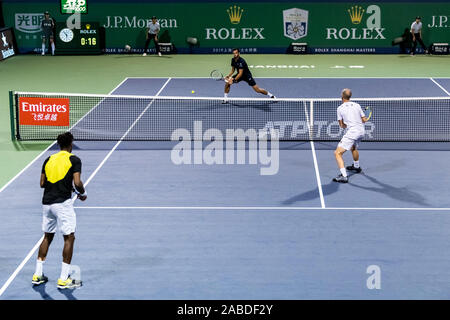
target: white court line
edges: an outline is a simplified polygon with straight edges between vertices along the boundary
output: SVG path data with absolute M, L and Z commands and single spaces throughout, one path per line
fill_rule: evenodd
M 25 258 L 7 280 L 4 285 L 0 289 L 0 297 L 9 286 L 31 257 L 39 247 L 42 241 L 44 236 L 42 236 L 35 245 L 30 251 Z M 57 142 L 55 140 L 49 147 L 42 152 L 35 158 L 22 170 L 3 187 L 0 191 L 1 192 L 22 174 L 26 170 L 44 154 Z M 72 127 L 72 128 L 84 118 L 88 114 L 102 102 L 100 102 L 85 115 L 76 122 Z M 114 88 L 109 94 L 110 94 L 123 84 L 126 80 L 125 78 L 121 83 Z M 87 181 L 86 184 L 87 186 Z
M 226 206 L 219 207 L 211 206 L 95 206 L 80 206 L 74 208 L 78 209 L 107 210 L 232 210 L 246 210 L 259 211 L 263 210 L 286 211 L 302 211 L 313 210 L 328 211 L 326 210 L 335 211 L 450 211 L 450 208 L 434 208 L 430 207 L 424 208 L 412 207 L 414 208 L 390 207 L 380 207 L 376 208 L 370 207 L 301 207 L 279 207 L 265 206 L 267 207 L 259 206 L 234 206 L 236 207 Z
M 429 79 L 433 82 L 441 89 L 449 96 L 450 96 L 450 93 L 442 86 L 436 81 L 432 78 L 430 77 Z
M 428 80 L 430 77 L 355 77 L 341 77 L 337 76 L 329 77 L 308 77 L 288 76 L 278 76 L 274 77 L 254 77 L 257 79 L 314 79 L 407 79 L 405 80 L 413 79 L 417 79 Z M 170 77 L 173 79 L 210 79 L 210 77 L 199 76 L 195 77 L 193 76 L 185 77 L 181 76 L 179 77 Z M 169 77 L 127 77 L 127 79 L 166 79 Z M 438 77 L 441 79 L 450 79 L 450 77 Z
M 55 145 L 56 141 L 53 141 L 48 147 L 34 158 L 30 163 L 11 179 L 1 188 L 0 189 L 0 193 L 3 191 L 13 182 L 21 175 L 43 155 L 52 147 Z M 89 114 L 98 106 L 99 106 L 104 99 L 100 102 L 90 110 L 73 125 L 72 126 L 69 130 L 69 131 L 75 126 Z M 107 94 L 110 95 L 128 79 L 124 78 L 114 89 Z
M 310 139 L 310 144 L 312 153 L 315 172 L 318 189 L 320 198 L 321 206 L 321 208 L 325 208 L 325 204 L 320 175 L 316 154 L 314 142 L 312 138 L 313 126 L 313 102 L 311 99 L 310 104 L 310 115 L 309 117 L 307 107 L 304 100 L 304 102 L 303 102 L 305 110 L 305 114 L 309 131 Z

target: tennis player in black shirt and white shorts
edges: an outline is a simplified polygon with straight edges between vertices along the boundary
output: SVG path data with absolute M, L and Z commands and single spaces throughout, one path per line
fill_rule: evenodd
M 246 62 L 240 55 L 239 49 L 236 48 L 232 50 L 234 56 L 231 61 L 231 67 L 232 67 L 231 71 L 225 78 L 226 82 L 224 92 L 224 103 L 226 103 L 226 99 L 230 90 L 231 85 L 235 83 L 240 83 L 238 82 L 244 81 L 250 86 L 257 92 L 266 95 L 270 98 L 275 98 L 275 96 L 266 90 L 258 86 L 255 81 L 250 71 Z M 234 74 L 236 70 L 239 73 Z

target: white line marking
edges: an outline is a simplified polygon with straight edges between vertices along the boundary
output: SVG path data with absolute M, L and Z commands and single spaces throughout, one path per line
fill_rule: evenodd
M 155 100 L 152 100 L 141 113 L 138 117 L 132 124 L 120 139 L 109 152 L 99 165 L 90 176 L 86 181 L 85 183 L 86 187 L 89 183 L 95 176 L 102 167 L 125 138 L 138 122 L 150 107 L 154 101 Z M 168 79 L 157 93 L 156 96 L 158 96 L 164 89 L 171 79 L 172 78 L 168 78 Z M 75 201 L 77 197 L 76 195 L 75 195 L 72 200 Z
M 0 290 L 0 297 L 8 287 L 13 280 L 14 280 L 17 275 L 28 261 L 40 245 L 44 237 L 43 235 L 40 239 L 30 251 L 25 258 L 8 279 L 5 283 Z
M 44 237 L 42 236 L 25 258 L 12 274 L 1 288 L 0 291 L 0 297 L 9 286 L 31 257 L 39 247 Z M 57 142 L 55 140 L 50 146 L 39 155 L 29 164 L 17 175 L 4 186 L 0 191 L 2 191 L 9 185 L 29 167 L 42 155 L 51 147 Z M 102 102 L 100 102 L 80 119 L 72 127 L 78 123 L 88 114 Z M 110 92 L 111 93 L 118 88 L 120 84 Z M 86 183 L 86 186 L 92 177 L 92 173 L 91 176 Z M 93 173 L 94 174 L 97 172 L 99 168 Z M 103 165 L 104 161 L 100 164 Z M 126 80 L 124 80 L 120 83 L 122 83 Z M 73 201 L 76 199 L 74 197 Z
M 318 189 L 320 198 L 321 208 L 325 208 L 325 204 L 320 175 L 316 154 L 314 142 L 312 138 L 313 130 L 313 100 L 311 100 L 310 103 L 310 115 L 308 115 L 308 111 L 307 109 L 306 102 L 303 102 L 305 111 L 305 114 L 309 131 L 310 139 L 310 144 L 312 153 L 315 172 Z
M 195 101 L 199 100 L 218 101 L 222 101 L 223 97 L 212 96 L 208 97 L 203 96 L 201 97 L 179 96 L 161 96 L 153 95 L 155 96 L 133 95 L 106 95 L 82 93 L 40 92 L 15 92 L 19 94 L 36 95 L 43 94 L 47 96 L 57 96 L 80 97 L 85 97 L 106 98 L 110 97 L 143 100 L 141 99 L 173 100 L 188 100 Z M 331 102 L 342 103 L 341 98 L 322 98 L 308 97 L 286 98 L 256 98 L 249 97 L 245 98 L 227 98 L 231 101 L 272 101 L 284 101 L 291 102 L 308 101 L 312 100 L 320 102 Z M 408 101 L 415 100 L 413 101 L 426 100 L 449 100 L 450 98 L 445 96 L 440 96 L 436 97 L 401 97 L 369 98 L 353 98 L 354 101 Z
M 0 193 L 3 191 L 13 182 L 25 171 L 32 165 L 42 156 L 52 147 L 55 145 L 56 141 L 53 141 L 48 147 L 33 159 L 30 163 L 11 179 L 1 188 L 0 189 Z M 70 131 L 74 127 L 89 114 L 98 106 L 102 103 L 104 99 L 101 101 L 95 106 L 90 110 L 73 125 L 72 126 L 69 130 Z M 126 78 L 120 82 L 117 86 L 108 93 L 108 95 L 110 95 L 119 87 L 125 82 L 127 78 Z
M 337 76 L 331 77 L 305 77 L 291 76 L 287 77 L 285 76 L 280 76 L 278 77 L 254 77 L 257 79 L 284 79 L 282 78 L 291 79 L 407 79 L 405 80 L 412 79 L 429 79 L 429 77 L 357 77 L 353 76 L 349 77 L 341 77 Z M 186 77 L 181 76 L 179 77 L 172 77 L 172 79 L 210 79 L 210 77 L 206 77 L 200 76 L 196 77 L 192 76 Z M 128 77 L 128 79 L 166 79 L 169 77 Z M 438 77 L 441 79 L 450 79 L 450 77 Z
M 79 209 L 106 210 L 265 210 L 288 211 L 294 211 L 317 210 L 325 211 L 329 210 L 338 211 L 356 211 L 360 210 L 375 211 L 450 211 L 450 208 L 429 208 L 431 207 L 423 208 L 415 207 L 411 208 L 393 207 L 381 207 L 377 208 L 367 207 L 301 207 L 295 207 L 255 206 L 216 207 L 214 206 L 135 206 L 137 207 L 129 206 L 80 206 L 74 208 Z
M 441 89 L 449 96 L 450 96 L 450 93 L 442 86 L 436 81 L 432 78 L 430 77 L 429 79 L 433 82 Z

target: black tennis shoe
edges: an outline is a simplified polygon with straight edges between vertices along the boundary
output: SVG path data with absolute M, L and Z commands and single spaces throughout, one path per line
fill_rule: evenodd
M 334 183 L 335 182 L 344 183 L 348 183 L 348 177 L 345 177 L 341 174 L 340 173 L 337 177 L 333 178 Z
M 351 166 L 347 166 L 346 168 L 349 172 L 350 171 L 357 173 L 361 173 L 362 169 L 361 167 L 358 168 L 354 167 L 353 163 Z

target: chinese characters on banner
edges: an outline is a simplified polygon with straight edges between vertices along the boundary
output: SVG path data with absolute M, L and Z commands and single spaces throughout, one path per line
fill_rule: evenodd
M 70 107 L 70 99 L 66 98 L 49 98 L 27 97 L 19 97 L 19 117 L 20 125 L 56 126 L 70 126 L 70 121 L 69 115 Z

